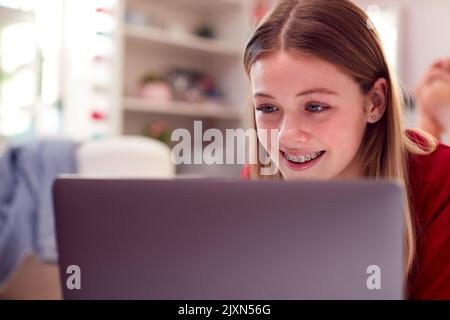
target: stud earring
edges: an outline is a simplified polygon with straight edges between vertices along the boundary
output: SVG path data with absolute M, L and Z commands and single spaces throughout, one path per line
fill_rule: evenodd
M 376 118 L 376 116 L 374 115 L 372 115 L 371 118 L 374 122 Z

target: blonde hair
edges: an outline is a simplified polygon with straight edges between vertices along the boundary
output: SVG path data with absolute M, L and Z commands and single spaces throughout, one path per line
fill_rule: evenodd
M 437 142 L 430 134 L 418 129 L 409 129 L 423 138 L 423 143 L 418 144 L 408 135 L 404 126 L 404 106 L 402 94 L 394 75 L 387 64 L 378 33 L 371 25 L 368 17 L 365 12 L 348 0 L 279 0 L 271 11 L 261 22 L 254 31 L 247 44 L 244 56 L 244 64 L 248 75 L 253 64 L 259 59 L 279 51 L 298 52 L 319 58 L 332 63 L 343 71 L 352 76 L 364 94 L 368 93 L 377 79 L 384 78 L 387 82 L 386 110 L 382 118 L 376 123 L 367 125 L 363 140 L 356 155 L 362 164 L 362 177 L 387 180 L 400 184 L 405 189 L 404 200 L 404 280 L 406 285 L 415 258 L 416 236 L 416 223 L 412 215 L 414 211 L 410 188 L 408 162 L 410 154 L 424 155 L 433 152 L 437 146 Z M 260 176 L 262 165 L 258 158 L 258 164 L 252 165 L 250 175 L 252 179 L 281 179 L 280 172 L 272 176 Z M 257 129 L 253 113 L 250 119 L 250 127 Z M 257 156 L 262 146 L 258 141 L 256 148 Z

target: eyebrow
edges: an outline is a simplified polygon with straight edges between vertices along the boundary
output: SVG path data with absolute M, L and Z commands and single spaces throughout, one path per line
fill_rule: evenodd
M 328 89 L 324 88 L 312 88 L 314 89 L 309 89 L 298 93 L 296 96 L 296 97 L 305 96 L 303 95 L 318 94 L 337 95 L 338 95 L 338 93 Z M 263 97 L 268 98 L 275 99 L 274 97 L 268 94 L 261 92 L 256 92 L 254 95 L 254 97 Z

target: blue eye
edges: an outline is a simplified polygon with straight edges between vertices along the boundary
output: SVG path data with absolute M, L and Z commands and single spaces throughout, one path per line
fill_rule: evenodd
M 320 113 L 325 111 L 328 107 L 315 103 L 311 103 L 305 106 L 306 110 L 307 110 L 313 113 Z
M 264 113 L 271 113 L 277 111 L 278 109 L 277 107 L 270 105 L 261 105 L 256 108 L 256 110 L 261 111 Z

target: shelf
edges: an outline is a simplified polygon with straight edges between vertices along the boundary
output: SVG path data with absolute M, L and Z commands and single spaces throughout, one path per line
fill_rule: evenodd
M 127 24 L 124 29 L 125 36 L 129 38 L 147 41 L 151 43 L 164 45 L 182 49 L 193 50 L 199 52 L 214 54 L 237 59 L 241 58 L 242 52 L 242 48 L 230 44 L 219 40 L 202 38 L 194 35 L 172 33 L 158 28 L 135 26 Z
M 132 112 L 137 112 L 156 113 L 183 116 L 221 119 L 228 120 L 240 120 L 241 116 L 240 111 L 230 106 L 221 105 L 217 103 L 205 102 L 200 102 L 196 103 L 175 101 L 165 102 L 155 102 L 140 98 L 126 97 L 124 100 L 124 110 Z

